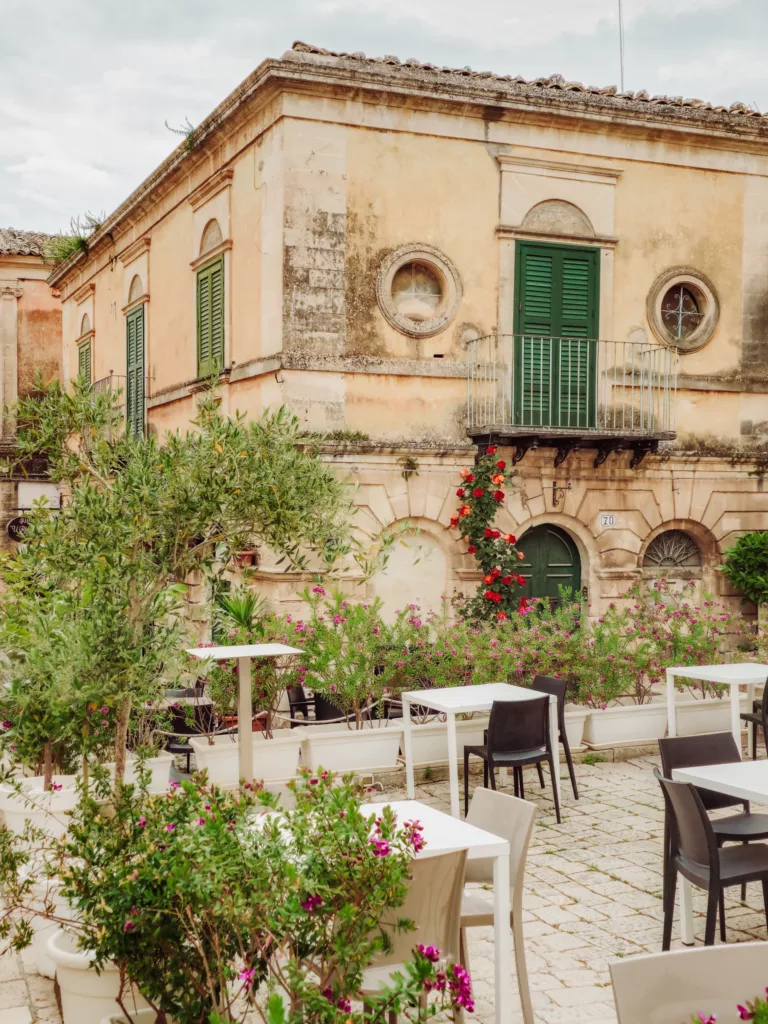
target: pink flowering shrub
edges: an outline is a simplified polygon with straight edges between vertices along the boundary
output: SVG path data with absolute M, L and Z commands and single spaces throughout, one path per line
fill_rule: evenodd
M 768 1024 L 768 1000 L 764 997 L 758 997 L 753 1001 L 746 1001 L 745 1005 L 738 1005 L 736 1009 L 742 1021 L 752 1021 L 756 1024 Z M 690 1024 L 717 1024 L 716 1016 L 699 1011 L 690 1018 Z M 768 998 L 768 988 L 765 994 Z
M 413 930 L 413 923 L 392 913 L 404 903 L 412 858 L 425 844 L 419 821 L 399 822 L 388 806 L 377 815 L 362 814 L 360 789 L 350 777 L 342 781 L 325 772 L 293 782 L 296 809 L 274 814 L 278 799 L 251 785 L 226 793 L 199 775 L 160 796 L 147 796 L 127 787 L 110 804 L 84 799 L 75 811 L 68 835 L 59 839 L 38 833 L 34 842 L 0 829 L 0 887 L 4 900 L 0 930 L 8 945 L 18 949 L 30 944 L 36 873 L 27 872 L 30 863 L 43 864 L 62 881 L 62 893 L 77 910 L 77 919 L 66 922 L 78 935 L 81 947 L 94 952 L 97 969 L 111 959 L 118 965 L 124 983 L 133 982 L 157 1013 L 179 1024 L 242 1024 L 247 1019 L 272 1024 L 386 1024 L 391 1013 L 406 1021 L 422 1021 L 451 1006 L 472 1010 L 471 982 L 461 965 L 447 965 L 433 945 L 417 949 L 388 987 L 362 998 L 363 973 L 389 945 L 389 929 Z M 424 993 L 433 994 L 428 1009 L 422 1005 Z M 276 990 L 287 993 L 285 1005 Z

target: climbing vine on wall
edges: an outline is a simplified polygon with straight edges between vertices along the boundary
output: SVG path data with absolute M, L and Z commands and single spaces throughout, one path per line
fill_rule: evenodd
M 466 612 L 471 618 L 504 620 L 518 611 L 521 603 L 517 589 L 525 584 L 525 578 L 518 573 L 519 563 L 525 555 L 516 548 L 516 537 L 512 534 L 504 534 L 493 525 L 498 511 L 506 497 L 504 489 L 511 477 L 505 461 L 496 459 L 496 446 L 489 446 L 470 470 L 465 468 L 460 471 L 462 482 L 456 493 L 461 502 L 457 512 L 451 518 L 451 528 L 459 530 L 468 545 L 467 551 L 474 555 L 484 575 L 476 595 L 467 603 Z

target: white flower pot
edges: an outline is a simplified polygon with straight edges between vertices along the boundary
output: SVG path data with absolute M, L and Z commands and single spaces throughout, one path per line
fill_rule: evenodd
M 15 788 L 9 784 L 0 785 L 0 808 L 4 821 L 8 828 L 19 834 L 23 833 L 28 820 L 51 835 L 60 835 L 65 832 L 68 826 L 68 812 L 72 811 L 77 803 L 78 795 L 77 788 L 78 776 L 58 775 L 53 777 L 53 783 L 62 787 L 58 790 L 43 791 L 44 781 L 42 776 L 34 776 L 17 779 L 22 791 L 18 793 Z
M 564 715 L 565 723 L 565 728 L 569 746 L 572 752 L 581 749 L 584 744 L 584 733 L 587 719 L 590 713 L 590 709 L 586 707 L 573 705 L 570 709 L 567 708 Z
M 104 1017 L 121 1014 L 116 1000 L 120 989 L 120 978 L 117 966 L 108 962 L 98 975 L 91 966 L 96 954 L 78 949 L 76 936 L 59 928 L 48 940 L 49 954 L 56 967 L 56 975 L 60 993 L 63 1024 L 101 1024 Z M 123 1001 L 129 1009 L 147 1007 L 147 1003 L 134 988 L 123 996 Z
M 392 770 L 397 767 L 403 730 L 402 726 L 389 723 L 356 730 L 334 726 L 312 725 L 293 730 L 301 734 L 301 752 L 303 764 L 313 771 L 323 768 L 335 772 Z
M 266 738 L 263 732 L 252 733 L 254 761 L 254 780 L 282 781 L 295 777 L 298 769 L 301 744 L 300 729 L 292 730 L 277 730 L 271 739 Z M 189 741 L 195 752 L 195 759 L 198 770 L 207 769 L 209 780 L 224 786 L 236 786 L 239 782 L 239 767 L 237 734 L 214 737 L 212 746 L 206 737 L 190 737 Z
M 34 886 L 31 893 L 33 907 L 39 908 L 42 914 L 52 914 L 60 919 L 73 919 L 75 915 L 69 901 L 60 895 L 61 882 L 52 878 L 41 878 Z M 56 968 L 48 950 L 48 941 L 54 933 L 60 929 L 60 924 L 43 916 L 36 916 L 29 921 L 34 931 L 33 948 L 37 972 L 45 977 L 54 978 Z M 31 865 L 30 870 L 35 870 Z
M 681 700 L 679 694 L 676 703 L 676 711 L 677 733 L 682 736 L 714 732 L 731 732 L 731 704 L 728 693 L 724 698 L 689 699 Z M 740 700 L 741 711 L 746 710 L 746 695 L 741 695 Z M 746 727 L 746 723 L 742 723 L 742 729 Z
M 164 752 L 154 757 L 144 759 L 144 769 L 149 771 L 151 776 L 148 793 L 155 794 L 166 792 L 169 786 L 171 769 L 175 759 L 172 754 Z M 127 759 L 124 783 L 133 784 L 138 783 L 138 761 L 130 754 Z M 108 769 L 114 779 L 115 762 L 108 762 L 103 765 Z
M 598 749 L 654 742 L 665 735 L 667 724 L 667 712 L 666 705 L 662 703 L 652 703 L 644 705 L 632 705 L 590 710 L 585 724 L 584 739 L 586 745 L 592 749 Z
M 447 764 L 448 757 L 447 725 L 445 721 L 434 721 L 423 724 L 412 724 L 413 761 L 415 767 L 430 765 Z M 469 719 L 456 721 L 457 749 L 459 763 L 463 765 L 463 750 L 465 746 L 482 746 L 484 742 L 484 732 L 488 727 L 489 715 L 483 715 Z

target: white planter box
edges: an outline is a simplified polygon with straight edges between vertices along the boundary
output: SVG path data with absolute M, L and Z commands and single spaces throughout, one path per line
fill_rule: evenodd
M 565 721 L 565 728 L 569 746 L 572 752 L 583 748 L 584 744 L 584 733 L 587 719 L 591 709 L 584 707 L 573 706 L 572 708 L 566 709 L 564 717 Z
M 104 1017 L 120 1014 L 120 1008 L 116 1000 L 120 987 L 119 969 L 112 963 L 106 964 L 98 975 L 91 966 L 96 954 L 78 950 L 76 938 L 71 934 L 59 928 L 50 938 L 48 944 L 49 954 L 56 967 L 56 976 L 60 992 L 63 1024 L 101 1024 Z M 135 989 L 125 994 L 123 1000 L 127 1006 L 139 1008 L 147 1007 L 147 1003 Z
M 731 732 L 731 702 L 728 694 L 723 698 L 692 699 L 676 700 L 677 734 L 683 736 L 714 732 Z M 746 710 L 746 695 L 741 695 L 740 700 L 741 712 Z M 741 723 L 742 729 L 746 728 L 747 723 Z
M 590 710 L 585 724 L 584 739 L 586 745 L 592 749 L 597 749 L 654 742 L 665 735 L 667 724 L 667 712 L 666 705 L 661 703 L 653 703 L 645 705 L 632 705 Z
M 430 765 L 446 764 L 448 760 L 447 724 L 443 721 L 434 721 L 423 724 L 412 724 L 412 735 L 413 759 L 415 767 Z M 484 742 L 484 732 L 488 727 L 489 715 L 482 715 L 469 719 L 456 721 L 458 763 L 463 764 L 463 750 L 465 746 L 482 746 Z
M 154 1010 L 149 1008 L 135 1010 L 129 1013 L 129 1019 L 132 1024 L 156 1024 L 157 1016 Z M 101 1024 L 126 1024 L 126 1016 L 121 1012 L 118 1014 L 112 1014 L 102 1019 Z M 166 1016 L 166 1020 L 167 1024 L 173 1024 L 172 1018 Z
M 78 776 L 58 775 L 53 777 L 53 782 L 63 788 L 59 790 L 43 791 L 44 780 L 42 776 L 34 776 L 17 779 L 21 787 L 20 793 L 8 784 L 0 786 L 0 808 L 4 821 L 8 828 L 19 834 L 23 833 L 28 820 L 51 835 L 60 835 L 65 832 L 68 826 L 68 812 L 72 811 L 77 803 L 78 795 L 77 788 Z
M 301 745 L 300 729 L 290 730 L 279 730 L 270 740 L 262 732 L 252 733 L 254 764 L 254 780 L 281 781 L 293 778 L 297 775 Z M 194 750 L 197 770 L 207 769 L 209 780 L 224 786 L 236 786 L 239 782 L 239 767 L 237 734 L 214 737 L 212 746 L 206 737 L 190 737 L 189 741 Z
M 301 753 L 303 764 L 313 772 L 321 768 L 336 772 L 364 772 L 390 770 L 398 767 L 398 757 L 403 734 L 402 726 L 391 724 L 358 730 L 320 725 L 303 727 L 293 731 L 301 735 Z
M 150 771 L 151 777 L 148 793 L 155 794 L 166 792 L 169 786 L 171 769 L 175 759 L 172 754 L 165 752 L 157 756 L 145 759 L 143 768 Z M 138 783 L 138 765 L 133 756 L 129 755 L 126 765 L 125 778 L 125 783 L 130 784 Z M 103 766 L 108 769 L 114 779 L 115 762 L 107 762 Z

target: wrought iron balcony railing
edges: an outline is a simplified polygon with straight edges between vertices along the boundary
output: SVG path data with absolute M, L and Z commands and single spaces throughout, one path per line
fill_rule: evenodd
M 522 437 L 559 438 L 582 438 L 582 448 L 588 441 L 613 440 L 616 449 L 621 439 L 630 441 L 672 439 L 675 435 L 675 416 L 678 350 L 656 343 L 522 335 L 492 335 L 467 342 L 468 391 L 467 396 L 467 431 L 472 436 Z

